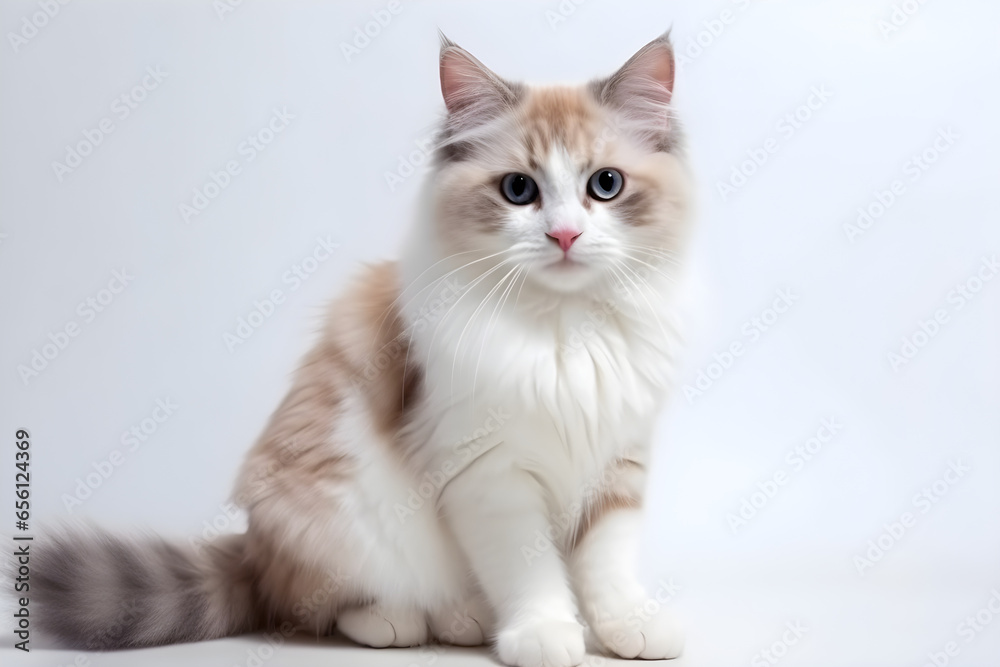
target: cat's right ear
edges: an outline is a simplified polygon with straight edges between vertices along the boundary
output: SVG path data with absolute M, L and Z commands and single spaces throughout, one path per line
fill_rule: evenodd
M 669 105 L 674 86 L 675 64 L 669 30 L 659 37 L 646 45 L 635 54 L 612 76 L 592 84 L 593 89 L 600 101 L 621 108 L 638 105 Z
M 522 86 L 505 81 L 499 77 L 468 52 L 450 40 L 441 33 L 440 78 L 442 94 L 451 120 L 458 121 L 460 125 L 476 125 L 495 118 L 518 103 L 522 92 Z
M 589 87 L 598 101 L 622 113 L 621 118 L 645 141 L 655 150 L 670 151 L 676 145 L 677 135 L 670 105 L 674 85 L 675 61 L 668 31 L 638 51 L 613 75 L 605 79 L 592 82 Z

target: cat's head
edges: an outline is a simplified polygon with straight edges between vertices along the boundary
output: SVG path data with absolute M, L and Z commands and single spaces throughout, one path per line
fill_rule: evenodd
M 441 88 L 447 110 L 430 185 L 438 236 L 446 254 L 463 253 L 463 263 L 474 257 L 496 256 L 481 265 L 498 263 L 526 269 L 525 281 L 550 292 L 569 293 L 626 280 L 637 282 L 654 270 L 664 273 L 673 265 L 686 231 L 688 182 L 680 151 L 681 135 L 671 107 L 675 67 L 668 34 L 644 46 L 612 76 L 578 86 L 533 86 L 503 80 L 466 51 L 443 37 L 440 59 Z

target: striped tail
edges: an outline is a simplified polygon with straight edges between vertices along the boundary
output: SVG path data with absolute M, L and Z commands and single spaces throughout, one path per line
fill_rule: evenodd
M 122 649 L 212 639 L 256 630 L 252 570 L 245 561 L 245 535 L 228 535 L 201 549 L 175 545 L 158 538 L 126 539 L 92 529 L 37 536 L 31 546 L 30 598 L 38 627 L 72 646 L 92 650 Z

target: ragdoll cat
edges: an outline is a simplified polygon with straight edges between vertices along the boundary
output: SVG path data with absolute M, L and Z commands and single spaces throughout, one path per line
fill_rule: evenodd
M 648 599 L 632 572 L 653 424 L 669 387 L 675 350 L 676 283 L 688 229 L 689 183 L 671 103 L 675 60 L 666 34 L 642 48 L 615 75 L 580 86 L 530 86 L 501 79 L 459 46 L 442 39 L 440 80 L 446 111 L 414 228 L 398 261 L 369 266 L 331 307 L 323 332 L 241 470 L 235 498 L 248 512 L 248 531 L 201 544 L 173 544 L 156 539 L 123 539 L 89 529 L 49 536 L 37 544 L 31 583 L 39 623 L 73 645 L 100 649 L 144 646 L 221 637 L 250 631 L 331 633 L 335 628 L 358 643 L 376 647 L 417 645 L 435 640 L 463 646 L 491 642 L 501 662 L 525 667 L 579 665 L 585 656 L 584 622 L 598 647 L 625 658 L 668 658 L 680 654 L 683 636 L 668 612 L 640 613 Z

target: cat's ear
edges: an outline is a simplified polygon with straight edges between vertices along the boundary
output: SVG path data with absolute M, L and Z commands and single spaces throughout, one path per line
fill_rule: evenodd
M 599 101 L 610 106 L 627 110 L 634 107 L 636 111 L 648 110 L 669 104 L 673 92 L 675 67 L 674 55 L 668 31 L 645 46 L 634 55 L 612 76 L 592 83 L 592 89 Z
M 478 124 L 496 117 L 517 104 L 522 92 L 522 86 L 505 81 L 499 77 L 468 52 L 450 40 L 441 33 L 440 80 L 442 93 L 449 115 L 453 119 L 461 119 L 462 124 Z

